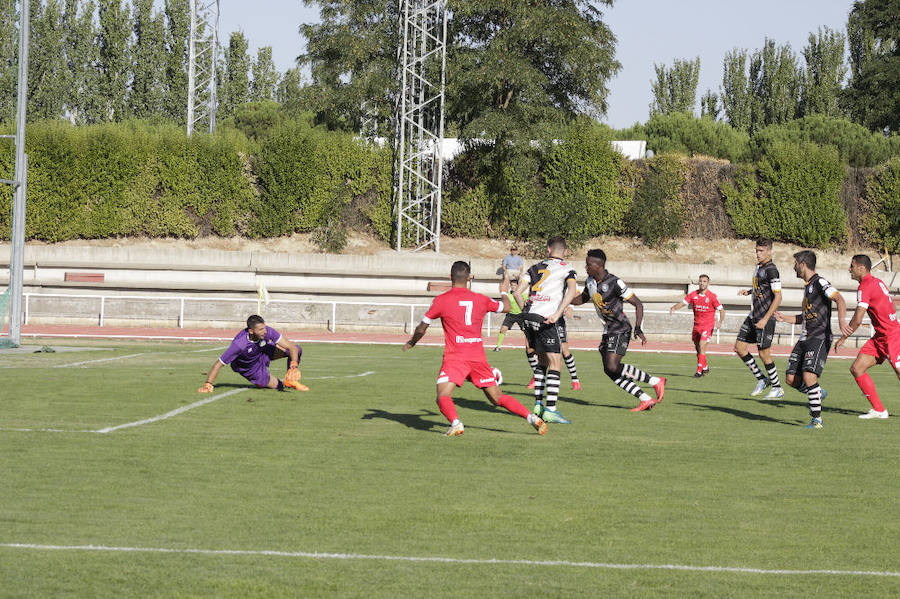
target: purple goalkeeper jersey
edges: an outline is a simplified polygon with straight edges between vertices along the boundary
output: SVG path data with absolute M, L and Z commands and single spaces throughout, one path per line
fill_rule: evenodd
M 264 338 L 258 341 L 252 341 L 246 329 L 239 332 L 234 338 L 230 345 L 219 359 L 223 364 L 230 365 L 233 371 L 253 381 L 258 378 L 265 378 L 268 383 L 267 369 L 276 345 L 282 338 L 281 334 L 273 328 L 267 326 Z M 260 377 L 264 372 L 266 377 Z

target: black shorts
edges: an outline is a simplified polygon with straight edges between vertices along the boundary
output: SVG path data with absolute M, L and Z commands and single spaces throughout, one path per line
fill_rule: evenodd
M 830 339 L 817 339 L 813 338 L 797 342 L 789 357 L 787 366 L 786 373 L 790 375 L 800 372 L 810 372 L 820 376 L 823 370 L 830 348 Z
M 530 320 L 526 320 L 524 329 L 529 345 L 534 352 L 547 354 L 552 353 L 560 354 L 562 350 L 559 332 L 559 328 L 556 323 L 552 324 L 538 323 Z
M 502 323 L 501 327 L 505 327 L 510 330 L 513 326 L 513 325 L 517 325 L 523 331 L 525 330 L 524 323 L 523 325 L 524 320 L 521 313 L 515 314 L 507 313 Z
M 632 330 L 620 333 L 610 333 L 604 334 L 598 349 L 603 356 L 609 353 L 614 353 L 623 356 L 626 354 L 632 333 Z
M 755 344 L 760 349 L 768 349 L 772 344 L 774 336 L 775 322 L 774 318 L 769 319 L 764 329 L 760 329 L 756 328 L 755 323 L 750 316 L 747 316 L 741 327 L 736 340 L 751 344 Z

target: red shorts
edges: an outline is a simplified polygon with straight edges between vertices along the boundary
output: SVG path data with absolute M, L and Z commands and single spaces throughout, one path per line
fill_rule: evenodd
M 709 341 L 711 334 L 713 331 L 712 327 L 706 327 L 702 328 L 698 327 L 694 327 L 692 331 L 692 340 L 695 344 L 701 341 Z
M 449 361 L 444 361 L 437 379 L 437 384 L 451 382 L 461 387 L 467 380 L 471 381 L 477 388 L 481 389 L 497 385 L 492 368 L 486 361 L 469 361 L 451 360 Z
M 867 354 L 875 357 L 878 364 L 881 364 L 886 358 L 894 368 L 900 369 L 900 334 L 880 335 L 876 334 L 866 342 L 860 350 L 860 354 Z

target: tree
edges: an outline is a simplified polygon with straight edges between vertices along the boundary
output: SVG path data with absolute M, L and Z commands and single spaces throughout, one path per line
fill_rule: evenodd
M 252 72 L 253 78 L 251 99 L 256 102 L 261 101 L 270 101 L 274 99 L 276 86 L 278 82 L 278 73 L 272 59 L 272 46 L 265 46 L 258 49 L 256 59 L 252 65 Z
M 134 43 L 131 54 L 134 72 L 130 98 L 130 110 L 132 115 L 139 118 L 146 118 L 161 114 L 163 110 L 163 79 L 165 64 L 165 24 L 161 15 L 153 12 L 153 0 L 133 0 L 133 15 Z
M 248 53 L 248 42 L 242 32 L 236 31 L 231 34 L 229 41 L 229 46 L 226 58 L 226 71 L 224 85 L 221 96 L 220 109 L 223 117 L 233 116 L 238 106 L 247 102 L 249 98 L 249 77 L 250 61 Z
M 681 112 L 693 114 L 700 69 L 700 58 L 691 61 L 675 59 L 672 68 L 668 69 L 663 65 L 653 64 L 658 78 L 650 83 L 654 99 L 650 106 L 650 114 L 671 114 L 677 112 Z
M 290 114 L 294 114 L 298 113 L 303 109 L 301 93 L 302 83 L 302 76 L 299 68 L 293 68 L 287 70 L 279 81 L 276 92 L 276 101 L 280 103 L 284 111 Z
M 129 12 L 127 4 L 123 7 L 120 0 L 100 0 L 98 13 L 99 33 L 97 41 L 99 56 L 98 68 L 99 74 L 98 88 L 97 92 L 106 120 L 118 121 L 126 118 L 126 94 L 131 75 L 129 65 L 129 50 L 128 43 L 130 36 Z
M 751 130 L 755 131 L 767 125 L 787 122 L 797 116 L 800 84 L 800 73 L 797 63 L 797 59 L 789 44 L 777 47 L 774 40 L 766 38 L 763 48 L 755 52 L 751 58 L 750 77 L 754 97 L 751 106 Z
M 741 131 L 749 131 L 751 123 L 752 102 L 751 87 L 747 73 L 747 60 L 748 54 L 747 50 L 736 48 L 727 53 L 723 61 L 722 103 L 725 117 L 732 126 Z
M 806 67 L 802 77 L 800 96 L 800 114 L 804 116 L 819 114 L 830 116 L 839 116 L 841 112 L 839 104 L 842 83 L 847 70 L 844 60 L 844 35 L 826 28 L 818 30 L 817 34 L 810 33 L 808 44 L 803 51 Z
M 67 93 L 65 77 L 66 73 L 64 48 L 63 7 L 58 0 L 46 0 L 45 4 L 38 1 L 31 3 L 30 20 L 31 38 L 28 75 L 28 119 L 40 119 L 57 118 L 62 116 Z
M 102 119 L 99 101 L 96 92 L 98 88 L 99 76 L 96 66 L 99 57 L 96 42 L 97 32 L 94 20 L 96 6 L 93 0 L 88 1 L 79 11 L 79 0 L 67 0 L 63 16 L 64 28 L 66 34 L 64 51 L 66 66 L 65 79 L 68 92 L 66 96 L 66 110 L 72 123 L 77 124 L 96 122 Z
M 0 123 L 5 124 L 10 123 L 14 118 L 16 93 L 17 47 L 16 38 L 18 14 L 13 3 L 9 3 L 0 7 Z
M 358 132 L 365 113 L 372 114 L 381 125 L 380 135 L 392 134 L 391 122 L 397 88 L 396 76 L 399 19 L 397 2 L 373 2 L 369 0 L 307 0 L 306 4 L 318 4 L 320 8 L 320 22 L 300 25 L 300 33 L 307 40 L 306 52 L 297 58 L 298 66 L 309 66 L 312 80 L 307 95 L 318 122 L 332 127 Z
M 718 94 L 715 93 L 710 90 L 708 90 L 701 98 L 701 117 L 708 117 L 715 121 L 718 119 L 720 113 L 719 98 Z
M 189 0 L 165 0 L 164 8 L 166 19 L 166 38 L 165 81 L 164 112 L 171 119 L 180 124 L 184 124 L 186 120 L 187 94 L 188 82 L 187 78 L 189 27 Z
M 848 21 L 848 37 L 850 49 L 850 65 L 851 77 L 849 85 L 844 94 L 844 102 L 855 121 L 874 130 L 900 132 L 900 87 L 900 20 L 897 16 L 900 12 L 900 0 L 861 0 L 854 3 Z

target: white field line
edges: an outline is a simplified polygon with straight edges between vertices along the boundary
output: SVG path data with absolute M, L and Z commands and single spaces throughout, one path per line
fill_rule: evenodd
M 145 355 L 149 353 L 157 353 L 155 352 L 143 352 L 139 353 L 121 356 L 92 360 L 78 362 L 51 366 L 53 368 L 61 368 L 81 366 L 83 365 L 113 361 L 125 359 Z
M 214 396 L 208 397 L 193 403 L 150 418 L 95 430 L 72 430 L 49 428 L 0 428 L 0 431 L 13 432 L 48 432 L 71 433 L 93 433 L 106 434 L 118 430 L 140 426 L 167 419 L 187 411 L 229 396 L 252 389 L 249 386 L 228 391 Z M 363 377 L 375 374 L 377 371 L 368 371 L 358 374 L 335 376 L 309 377 L 303 380 L 314 380 Z
M 140 426 L 167 419 L 195 408 L 241 392 L 249 390 L 249 388 L 245 387 L 232 390 L 200 400 L 191 404 L 172 410 L 164 414 L 141 420 L 101 429 L 92 432 L 104 434 L 118 430 Z
M 880 577 L 900 577 L 900 572 L 894 571 L 846 570 L 830 569 L 809 570 L 793 569 L 772 569 L 720 566 L 697 566 L 678 564 L 626 564 L 585 561 L 459 558 L 435 556 L 405 556 L 266 550 L 232 550 L 159 548 L 145 547 L 125 547 L 94 545 L 54 545 L 11 543 L 0 543 L 0 548 L 54 551 L 78 551 L 209 555 L 220 556 L 254 556 L 346 560 L 371 560 L 405 562 L 492 565 L 512 565 L 630 570 L 659 570 L 774 575 L 799 575 L 803 576 L 824 575 Z

